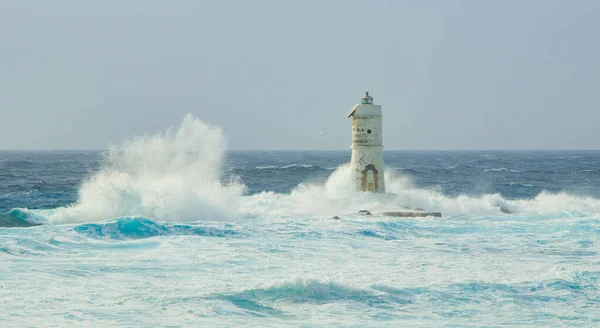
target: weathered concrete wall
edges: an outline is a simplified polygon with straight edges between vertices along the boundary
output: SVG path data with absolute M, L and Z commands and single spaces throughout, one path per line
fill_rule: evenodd
M 352 120 L 352 149 L 351 168 L 357 191 L 385 192 L 384 169 L 383 164 L 382 125 L 381 106 L 370 104 L 360 104 L 351 116 Z

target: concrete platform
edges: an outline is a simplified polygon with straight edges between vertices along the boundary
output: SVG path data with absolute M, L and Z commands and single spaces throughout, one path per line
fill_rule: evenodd
M 399 217 L 440 217 L 442 216 L 440 212 L 428 212 L 424 210 L 420 209 L 408 210 L 400 211 L 387 211 L 389 212 L 375 213 L 384 216 Z M 371 211 L 365 210 L 360 210 L 358 213 L 362 215 L 372 215 Z
M 409 211 L 399 211 L 397 212 L 383 212 L 382 215 L 396 217 L 440 217 L 442 216 L 440 212 L 431 212 Z

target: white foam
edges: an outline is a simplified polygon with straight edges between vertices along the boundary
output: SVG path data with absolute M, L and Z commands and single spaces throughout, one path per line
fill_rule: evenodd
M 80 187 L 78 200 L 74 205 L 50 210 L 34 211 L 35 221 L 45 216 L 52 223 L 63 223 L 107 220 L 115 217 L 138 216 L 169 221 L 217 220 L 245 217 L 265 217 L 328 216 L 349 214 L 365 209 L 373 212 L 417 208 L 441 212 L 445 216 L 461 214 L 472 215 L 502 215 L 501 208 L 514 213 L 536 214 L 572 211 L 589 214 L 600 214 L 600 200 L 588 197 L 579 197 L 563 193 L 553 194 L 543 192 L 534 199 L 522 200 L 507 200 L 497 193 L 477 197 L 465 196 L 449 197 L 434 189 L 415 188 L 408 177 L 397 175 L 396 170 L 387 169 L 385 175 L 388 194 L 384 195 L 379 194 L 355 192 L 350 173 L 350 167 L 348 163 L 335 169 L 324 184 L 302 183 L 288 194 L 265 192 L 242 197 L 246 187 L 239 181 L 222 182 L 223 158 L 226 141 L 220 128 L 207 124 L 188 114 L 180 125 L 155 135 L 134 137 L 111 147 L 104 153 L 100 170 L 88 178 Z M 285 167 L 302 166 L 296 163 Z
M 385 171 L 387 195 L 356 192 L 352 183 L 349 163 L 341 166 L 331 174 L 324 185 L 302 183 L 289 194 L 280 194 L 268 192 L 247 196 L 242 199 L 241 211 L 255 216 L 267 215 L 284 216 L 328 216 L 355 213 L 362 209 L 378 212 L 420 208 L 430 211 L 441 212 L 444 216 L 459 215 L 503 215 L 501 208 L 517 214 L 532 215 L 571 212 L 577 212 L 587 215 L 600 214 L 600 200 L 592 197 L 582 197 L 561 193 L 543 192 L 533 199 L 515 200 L 507 200 L 499 194 L 489 194 L 478 197 L 464 195 L 450 197 L 434 189 L 426 189 L 415 187 L 408 177 L 396 175 L 395 170 L 389 169 Z
M 314 168 L 315 166 L 316 165 L 306 164 L 290 164 L 288 165 L 282 166 L 274 165 L 262 166 L 258 166 L 255 168 L 261 170 L 276 169 L 280 169 L 299 168 Z
M 80 188 L 78 201 L 72 206 L 45 212 L 52 223 L 93 221 L 126 216 L 141 216 L 155 219 L 184 221 L 206 219 L 215 220 L 232 217 L 236 211 L 235 207 L 244 189 L 244 185 L 235 181 L 227 183 L 220 182 L 225 141 L 221 128 L 204 123 L 191 115 L 187 115 L 179 126 L 152 136 L 138 136 L 124 141 L 121 145 L 111 146 L 103 155 L 101 169 L 86 180 Z

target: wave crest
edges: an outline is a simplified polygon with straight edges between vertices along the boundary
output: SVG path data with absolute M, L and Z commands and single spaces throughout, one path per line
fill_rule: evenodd
M 39 225 L 47 223 L 46 218 L 42 215 L 39 214 L 34 211 L 27 209 L 16 208 L 4 214 L 0 214 L 0 227 L 27 227 Z
M 317 165 L 307 164 L 289 164 L 287 165 L 279 166 L 281 165 L 275 165 L 257 166 L 256 169 L 259 170 L 284 170 L 288 169 L 301 170 L 305 169 L 312 170 L 328 170 L 330 169 L 323 168 Z
M 225 139 L 220 128 L 205 123 L 190 115 L 186 115 L 180 125 L 155 135 L 138 136 L 125 140 L 122 144 L 110 146 L 103 155 L 100 169 L 84 181 L 80 188 L 77 202 L 70 206 L 46 210 L 32 210 L 16 209 L 2 219 L 5 225 L 23 225 L 45 223 L 78 223 L 98 221 L 122 217 L 142 217 L 160 221 L 171 221 L 227 220 L 247 216 L 254 217 L 329 216 L 352 215 L 361 210 L 368 210 L 375 214 L 388 211 L 400 211 L 406 208 L 420 208 L 430 211 L 440 212 L 447 217 L 455 215 L 503 215 L 508 213 L 529 215 L 554 214 L 580 216 L 600 214 L 600 199 L 576 196 L 563 193 L 542 192 L 533 199 L 509 200 L 498 194 L 490 194 L 476 197 L 464 195 L 450 197 L 435 189 L 425 189 L 414 185 L 408 177 L 399 175 L 397 170 L 386 168 L 385 173 L 387 195 L 356 192 L 353 183 L 349 164 L 342 165 L 333 171 L 325 183 L 301 183 L 288 194 L 265 192 L 244 196 L 247 187 L 235 176 L 227 181 L 223 180 L 223 162 Z M 319 166 L 293 164 L 261 168 L 267 170 L 325 170 Z
M 219 127 L 206 124 L 191 115 L 187 115 L 179 126 L 151 136 L 137 136 L 126 140 L 119 146 L 112 145 L 103 153 L 100 170 L 88 178 L 80 187 L 78 200 L 74 205 L 49 211 L 39 211 L 40 215 L 44 216 L 52 223 L 69 223 L 99 221 L 117 217 L 126 217 L 139 216 L 165 221 L 222 220 L 233 216 L 239 199 L 246 188 L 236 177 L 226 182 L 221 181 L 223 156 L 225 145 L 225 139 Z
M 251 288 L 238 293 L 220 294 L 215 294 L 210 298 L 223 299 L 229 301 L 237 306 L 249 304 L 260 306 L 262 308 L 266 307 L 263 303 L 279 302 L 283 301 L 297 303 L 314 303 L 321 304 L 335 302 L 353 301 L 363 303 L 367 305 L 373 305 L 385 303 L 391 301 L 384 295 L 374 291 L 358 289 L 333 282 L 324 282 L 313 279 L 297 279 L 297 280 L 275 284 L 268 287 L 260 288 Z M 397 303 L 407 303 L 411 300 L 392 300 Z
M 541 282 L 523 282 L 512 284 L 507 284 L 479 281 L 475 281 L 446 285 L 433 285 L 421 287 L 394 287 L 384 284 L 373 284 L 369 288 L 361 289 L 348 286 L 334 282 L 326 282 L 314 279 L 300 279 L 275 284 L 265 287 L 251 288 L 235 293 L 227 293 L 211 294 L 208 298 L 226 300 L 238 307 L 253 311 L 266 312 L 273 314 L 282 314 L 273 305 L 285 303 L 313 303 L 320 304 L 344 302 L 355 302 L 374 307 L 380 307 L 388 309 L 392 306 L 404 306 L 409 304 L 420 303 L 436 304 L 443 309 L 452 310 L 463 306 L 468 303 L 477 302 L 493 304 L 494 300 L 501 299 L 520 306 L 530 306 L 532 302 L 550 303 L 554 302 L 563 304 L 567 298 L 576 298 L 584 302 L 592 301 L 599 289 L 598 283 L 598 272 L 574 272 L 570 280 L 554 279 Z
M 161 223 L 151 220 L 143 218 L 121 218 L 105 223 L 90 223 L 84 224 L 74 227 L 74 231 L 81 233 L 93 238 L 126 240 L 127 239 L 137 239 L 154 237 L 159 236 L 182 235 L 187 235 L 217 237 L 230 237 L 238 234 L 236 230 L 232 229 L 222 229 L 189 225 Z
M 242 198 L 240 210 L 255 216 L 275 215 L 284 216 L 329 216 L 350 215 L 364 209 L 368 210 L 375 214 L 388 211 L 400 211 L 409 208 L 420 208 L 430 211 L 440 212 L 446 217 L 457 215 L 506 215 L 510 214 L 539 215 L 551 214 L 561 216 L 592 216 L 600 214 L 600 199 L 591 197 L 577 196 L 566 193 L 551 193 L 543 191 L 534 198 L 513 200 L 507 199 L 498 194 L 489 194 L 481 196 L 470 196 L 466 195 L 448 196 L 437 190 L 421 188 L 414 185 L 409 177 L 400 175 L 393 169 L 386 169 L 385 174 L 387 194 L 377 194 L 354 191 L 349 164 L 344 164 L 333 172 L 324 184 L 301 183 L 288 194 L 279 194 L 271 192 L 264 192 L 248 196 Z

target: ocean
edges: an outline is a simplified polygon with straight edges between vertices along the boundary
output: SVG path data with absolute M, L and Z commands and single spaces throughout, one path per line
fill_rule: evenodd
M 130 138 L 103 151 L 0 151 L 0 327 L 391 327 L 600 327 L 600 151 L 384 151 L 387 196 L 353 192 L 349 180 L 350 151 L 228 151 L 222 130 L 188 115 L 179 126 L 155 135 Z M 442 217 L 412 218 L 386 217 L 382 211 L 421 208 L 442 213 Z M 371 211 L 371 216 L 358 214 L 361 209 Z

